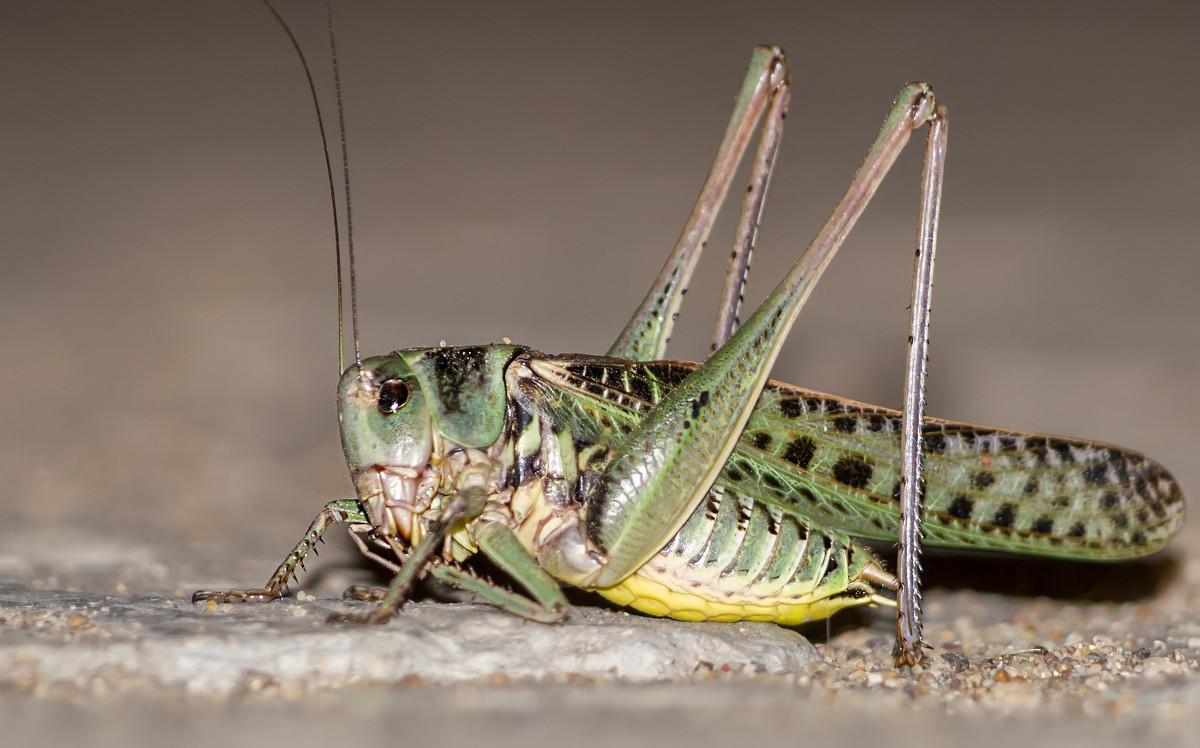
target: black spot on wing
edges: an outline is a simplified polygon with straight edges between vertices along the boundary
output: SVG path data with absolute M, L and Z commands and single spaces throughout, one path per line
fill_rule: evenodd
M 785 397 L 780 399 L 779 404 L 780 412 L 783 417 L 791 419 L 799 418 L 804 412 L 800 397 Z
M 586 364 L 579 368 L 579 372 L 580 376 L 598 383 L 605 383 L 607 371 L 603 366 L 592 364 Z
M 656 362 L 650 365 L 651 370 L 661 383 L 669 389 L 673 389 L 683 382 L 686 377 L 691 374 L 695 367 L 672 362 Z
M 947 510 L 948 514 L 959 519 L 967 520 L 972 517 L 973 503 L 965 494 L 960 494 L 952 501 Z
M 1031 444 L 1027 446 L 1026 451 L 1033 466 L 1038 467 L 1045 465 L 1047 461 L 1048 449 L 1043 445 L 1039 445 Z
M 1145 501 L 1152 501 L 1152 496 L 1149 490 L 1149 485 L 1146 479 L 1141 476 L 1134 481 L 1134 489 L 1139 498 Z M 1105 494 L 1106 498 L 1109 494 Z
M 1100 487 L 1108 484 L 1108 474 L 1107 465 L 1103 463 L 1098 463 L 1085 468 L 1082 472 L 1083 481 L 1091 486 Z
M 852 433 L 856 430 L 857 422 L 857 418 L 850 416 L 839 416 L 833 419 L 834 428 L 839 432 L 848 434 Z
M 770 434 L 765 432 L 758 432 L 751 437 L 751 441 L 757 449 L 765 451 L 769 449 L 772 443 L 772 438 Z
M 816 444 L 810 437 L 802 436 L 789 442 L 782 451 L 781 457 L 788 462 L 802 469 L 807 469 L 816 451 Z
M 847 455 L 838 459 L 833 468 L 833 477 L 839 482 L 853 488 L 863 488 L 870 480 L 874 471 L 866 461 L 859 457 L 851 455 Z
M 1115 474 L 1117 483 L 1124 484 L 1129 483 L 1129 463 L 1128 459 L 1124 453 L 1117 449 L 1109 449 L 1107 454 L 1109 463 Z
M 972 476 L 971 481 L 972 485 L 977 489 L 984 489 L 993 484 L 995 480 L 993 475 L 990 471 L 982 470 L 977 472 Z
M 654 402 L 653 392 L 649 380 L 639 372 L 632 371 L 628 378 L 628 382 L 629 394 L 634 397 L 645 402 L 650 403 Z
M 1012 504 L 1004 503 L 992 519 L 990 523 L 998 527 L 1007 528 L 1012 527 L 1015 517 L 1014 512 L 1014 508 Z
M 1066 463 L 1074 463 L 1074 458 L 1070 443 L 1063 439 L 1050 438 L 1047 441 L 1047 446 L 1057 454 L 1061 462 Z
M 938 431 L 925 434 L 923 437 L 923 446 L 926 453 L 934 454 L 943 452 L 946 448 L 947 442 L 945 434 Z

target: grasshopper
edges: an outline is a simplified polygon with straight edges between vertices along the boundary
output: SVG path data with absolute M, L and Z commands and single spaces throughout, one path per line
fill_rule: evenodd
M 1160 464 L 1122 447 L 923 417 L 924 379 L 932 271 L 948 119 L 928 84 L 905 85 L 845 195 L 809 247 L 744 325 L 737 320 L 743 285 L 786 115 L 791 84 L 784 54 L 773 46 L 755 49 L 711 170 L 673 251 L 629 322 L 605 355 L 548 354 L 511 344 L 402 349 L 383 356 L 360 358 L 355 320 L 355 362 L 343 370 L 337 393 L 341 439 L 357 497 L 328 502 L 262 589 L 196 592 L 193 601 L 262 602 L 278 597 L 328 527 L 345 523 L 360 551 L 395 575 L 370 612 L 335 614 L 330 622 L 385 623 L 401 608 L 417 579 L 426 574 L 519 616 L 551 624 L 569 613 L 561 585 L 573 585 L 651 615 L 688 620 L 757 620 L 789 625 L 820 619 L 853 605 L 899 605 L 897 663 L 911 665 L 921 660 L 918 575 L 920 543 L 1082 560 L 1126 559 L 1159 551 L 1182 525 L 1185 504 L 1177 483 Z M 898 412 L 768 380 L 773 362 L 804 302 L 913 131 L 928 125 L 904 410 Z M 702 363 L 662 360 L 670 332 L 698 257 L 760 119 L 762 124 L 709 357 Z M 464 562 L 481 553 L 529 594 L 523 595 L 475 574 Z M 901 558 L 894 576 L 862 541 L 899 539 Z

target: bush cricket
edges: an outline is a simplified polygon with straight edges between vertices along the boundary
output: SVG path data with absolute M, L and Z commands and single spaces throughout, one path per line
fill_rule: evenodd
M 924 82 L 904 85 L 845 195 L 798 261 L 744 324 L 737 319 L 744 283 L 786 117 L 792 82 L 782 50 L 767 45 L 754 50 L 711 170 L 675 247 L 626 327 L 604 355 L 548 354 L 511 344 L 402 349 L 381 357 L 361 358 L 354 313 L 354 359 L 338 386 L 339 424 L 356 497 L 329 502 L 262 589 L 196 592 L 193 600 L 266 601 L 282 595 L 296 569 L 330 525 L 346 523 L 360 551 L 395 575 L 371 612 L 332 616 L 334 622 L 385 623 L 426 574 L 512 613 L 547 624 L 562 620 L 569 610 L 559 585 L 571 584 L 649 614 L 691 620 L 768 620 L 787 625 L 825 618 L 843 607 L 897 605 L 897 665 L 922 661 L 919 578 L 920 544 L 1088 560 L 1128 559 L 1157 551 L 1179 530 L 1185 513 L 1181 490 L 1163 466 L 1137 453 L 1109 445 L 928 418 L 923 413 L 931 289 L 948 121 L 947 111 Z M 903 411 L 880 408 L 768 380 L 772 365 L 804 302 L 913 132 L 928 127 L 922 183 Z M 756 130 L 758 137 L 708 359 L 699 364 L 662 359 L 692 271 Z M 464 562 L 480 552 L 529 594 L 524 596 L 474 573 Z M 861 540 L 901 541 L 894 575 Z M 356 307 L 351 250 L 351 307 Z

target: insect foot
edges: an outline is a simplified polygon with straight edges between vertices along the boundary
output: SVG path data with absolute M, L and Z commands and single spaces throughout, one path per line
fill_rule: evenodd
M 192 604 L 204 601 L 212 601 L 218 603 L 265 603 L 281 596 L 279 592 L 266 589 L 253 589 L 247 590 L 213 591 L 202 590 L 196 591 L 191 598 Z
M 342 598 L 346 600 L 353 600 L 374 602 L 378 602 L 382 600 L 386 593 L 386 588 L 374 587 L 370 587 L 356 584 L 347 588 L 342 594 Z

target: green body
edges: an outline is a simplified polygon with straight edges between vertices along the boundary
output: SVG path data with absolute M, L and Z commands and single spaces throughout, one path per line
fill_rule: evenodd
M 604 476 L 628 435 L 702 367 L 689 362 L 637 362 L 598 356 L 550 356 L 512 346 L 404 350 L 362 362 L 369 381 L 402 380 L 410 393 L 404 413 L 380 413 L 376 400 L 364 396 L 355 420 L 343 419 L 343 442 L 372 528 L 419 527 L 404 533 L 407 544 L 423 538 L 442 508 L 436 493 L 427 505 L 395 498 L 420 492 L 384 489 L 379 466 L 405 460 L 415 445 L 422 465 L 438 464 L 442 497 L 473 481 L 487 487 L 490 503 L 476 520 L 451 529 L 452 545 L 438 563 L 455 564 L 477 551 L 477 524 L 499 524 L 519 538 L 521 551 L 507 563 L 517 569 L 541 568 L 559 581 L 596 590 L 613 600 L 655 614 L 695 620 L 748 618 L 793 623 L 823 617 L 842 607 L 882 601 L 876 590 L 891 578 L 857 538 L 895 539 L 899 514 L 900 413 L 768 381 L 730 455 L 704 497 L 670 536 L 653 539 L 654 555 L 614 584 L 596 583 L 591 557 L 605 557 Z M 1156 463 L 1130 451 L 1099 444 L 927 419 L 924 426 L 926 451 L 926 541 L 932 545 L 1091 560 L 1130 558 L 1160 549 L 1182 522 L 1182 498 L 1171 476 Z M 363 376 L 352 366 L 342 380 L 343 401 L 350 402 Z M 427 406 L 429 391 L 459 393 L 455 402 Z M 451 457 L 470 452 L 475 456 L 450 469 Z

